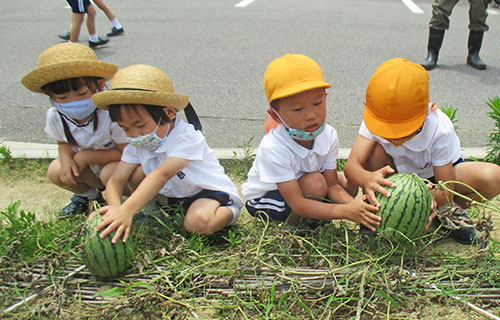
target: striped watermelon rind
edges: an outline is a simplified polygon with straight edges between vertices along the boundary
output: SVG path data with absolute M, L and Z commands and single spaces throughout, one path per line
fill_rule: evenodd
M 132 265 L 134 255 L 133 242 L 129 239 L 125 244 L 121 240 L 114 244 L 111 242 L 116 230 L 103 239 L 100 238 L 96 228 L 102 221 L 101 215 L 98 214 L 86 222 L 84 232 L 81 239 L 81 255 L 83 262 L 88 269 L 96 278 L 109 279 L 115 278 L 121 275 Z
M 386 178 L 395 184 L 394 188 L 384 186 L 391 194 L 389 198 L 377 193 L 377 199 L 381 206 L 377 214 L 382 217 L 381 225 L 377 227 L 377 232 L 383 237 L 387 239 L 401 244 L 405 244 L 418 238 L 422 235 L 431 213 L 432 198 L 429 190 L 425 182 L 415 174 L 397 173 Z

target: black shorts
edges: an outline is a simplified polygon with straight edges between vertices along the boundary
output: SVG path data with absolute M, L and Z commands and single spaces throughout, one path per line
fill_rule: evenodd
M 453 167 L 454 167 L 459 164 L 466 161 L 464 159 L 463 157 L 460 157 L 457 161 L 453 163 Z M 436 183 L 435 178 L 434 176 L 431 177 L 427 179 L 430 181 L 430 182 L 435 184 Z
M 208 190 L 203 190 L 192 197 L 182 198 L 168 198 L 167 206 L 172 209 L 177 207 L 182 206 L 185 214 L 193 202 L 199 199 L 204 198 L 212 199 L 218 201 L 221 206 L 230 206 L 233 204 L 230 196 L 227 192 Z
M 90 4 L 90 0 L 66 0 L 71 7 L 73 13 L 87 13 L 88 11 L 87 9 Z
M 290 215 L 291 209 L 285 201 L 279 190 L 274 190 L 266 193 L 263 197 L 250 200 L 246 202 L 245 206 L 247 210 L 252 216 L 265 218 L 265 214 L 273 221 L 286 221 Z

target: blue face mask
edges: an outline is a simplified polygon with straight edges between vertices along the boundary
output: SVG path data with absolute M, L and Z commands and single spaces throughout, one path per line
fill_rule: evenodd
M 326 125 L 326 123 L 324 123 L 314 131 L 310 132 L 309 131 L 305 131 L 289 127 L 277 112 L 273 109 L 274 113 L 278 116 L 287 129 L 289 136 L 296 140 L 307 141 L 313 140 L 322 133 Z
M 82 120 L 88 117 L 93 113 L 96 108 L 92 100 L 92 98 L 88 98 L 88 99 L 76 101 L 73 101 L 65 103 L 58 103 L 52 100 L 52 104 L 56 109 L 56 110 L 60 112 L 69 118 L 77 120 Z
M 128 143 L 136 147 L 145 149 L 151 151 L 156 150 L 162 143 L 166 139 L 168 132 L 170 128 L 170 122 L 168 125 L 166 132 L 165 137 L 161 138 L 155 133 L 158 128 L 161 121 L 161 118 L 154 131 L 148 134 L 137 136 L 139 137 L 127 137 Z

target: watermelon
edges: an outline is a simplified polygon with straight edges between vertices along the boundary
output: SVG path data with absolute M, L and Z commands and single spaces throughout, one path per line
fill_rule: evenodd
M 81 239 L 81 255 L 83 262 L 89 270 L 95 277 L 105 279 L 111 279 L 123 274 L 131 265 L 134 255 L 133 245 L 130 239 L 124 244 L 121 240 L 114 244 L 111 242 L 116 230 L 103 239 L 100 238 L 96 228 L 102 221 L 101 214 L 95 214 L 95 216 L 86 221 L 84 232 Z
M 381 206 L 377 214 L 382 217 L 381 225 L 377 227 L 377 232 L 383 237 L 389 240 L 402 244 L 408 243 L 408 240 L 412 241 L 421 236 L 428 221 L 431 211 L 432 198 L 429 190 L 425 182 L 415 174 L 397 173 L 386 178 L 395 184 L 394 188 L 384 186 L 391 194 L 390 198 L 377 193 L 377 199 Z

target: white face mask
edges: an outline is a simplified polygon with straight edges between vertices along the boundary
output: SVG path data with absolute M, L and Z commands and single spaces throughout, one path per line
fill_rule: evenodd
M 63 114 L 69 118 L 77 120 L 82 120 L 88 117 L 93 113 L 96 108 L 91 98 L 82 100 L 69 102 L 65 103 L 58 103 L 51 99 L 52 103 L 56 110 Z
M 309 131 L 305 131 L 293 128 L 290 128 L 277 112 L 273 109 L 274 113 L 278 116 L 287 129 L 289 136 L 296 140 L 307 141 L 314 140 L 318 135 L 322 133 L 326 125 L 326 123 L 324 123 L 314 131 L 310 132 Z
M 158 128 L 161 120 L 161 118 L 153 132 L 144 135 L 140 135 L 137 137 L 127 137 L 128 143 L 136 147 L 146 149 L 146 150 L 153 151 L 157 149 L 167 137 L 170 127 L 170 123 L 169 121 L 165 136 L 161 138 L 155 133 Z

